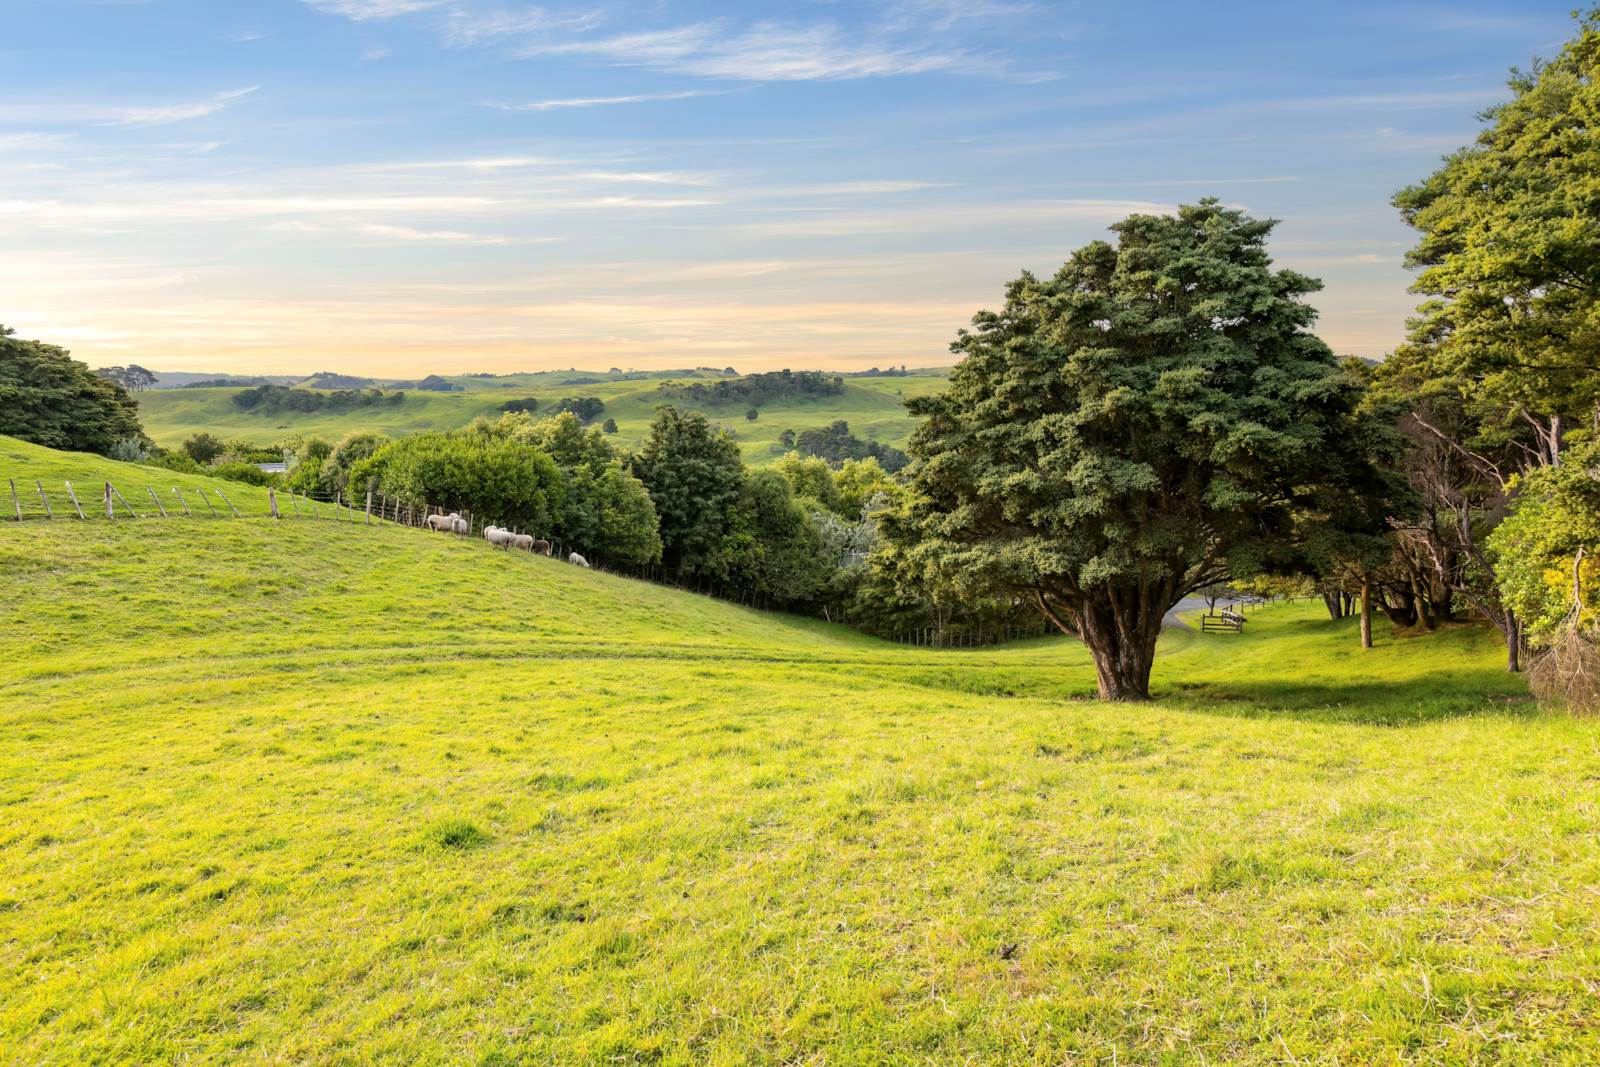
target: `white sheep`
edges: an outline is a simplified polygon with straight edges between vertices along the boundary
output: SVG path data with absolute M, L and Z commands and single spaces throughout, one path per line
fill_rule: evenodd
M 567 559 L 569 563 L 575 565 L 588 568 L 590 565 L 585 558 L 576 552 L 572 552 Z

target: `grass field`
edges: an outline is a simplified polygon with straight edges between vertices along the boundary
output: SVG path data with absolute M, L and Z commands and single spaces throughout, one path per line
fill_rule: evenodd
M 237 1063 L 1593 1063 L 1600 1059 L 1600 737 L 1593 722 L 1539 714 L 1478 629 L 1403 637 L 1381 626 L 1374 651 L 1309 604 L 1253 612 L 1244 636 L 1171 632 L 1162 649 L 1152 706 L 1100 706 L 1084 653 L 1064 638 L 983 651 L 928 652 L 415 530 L 330 521 L 1 522 L 0 716 L 0 1063 Z
M 568 396 L 598 396 L 607 404 L 604 416 L 618 421 L 617 443 L 635 447 L 644 437 L 658 405 L 665 402 L 658 391 L 663 379 L 566 384 L 576 374 L 555 372 L 488 379 L 454 378 L 466 391 L 453 393 L 406 391 L 404 403 L 337 412 L 259 414 L 238 409 L 231 401 L 238 388 L 174 389 L 137 393 L 142 423 L 156 443 L 172 448 L 199 431 L 265 445 L 294 434 L 313 433 L 335 441 L 351 430 L 377 430 L 394 435 L 456 428 L 483 414 L 496 415 L 507 400 L 535 397 L 546 407 Z M 845 419 L 856 435 L 903 448 L 915 423 L 902 405 L 907 398 L 944 387 L 943 371 L 928 371 L 901 378 L 847 378 L 844 395 L 814 401 L 798 400 L 766 404 L 758 421 L 745 419 L 747 405 L 727 404 L 697 408 L 734 431 L 747 464 L 761 465 L 783 454 L 777 440 L 784 430 L 802 431 Z

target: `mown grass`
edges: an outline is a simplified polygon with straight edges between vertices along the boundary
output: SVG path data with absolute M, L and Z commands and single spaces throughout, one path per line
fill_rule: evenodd
M 241 410 L 231 402 L 237 388 L 155 390 L 138 394 L 141 421 L 156 443 L 172 448 L 199 432 L 266 445 L 296 434 L 317 434 L 335 442 L 352 430 L 376 430 L 397 436 L 416 432 L 458 428 L 480 415 L 495 416 L 505 401 L 532 396 L 547 406 L 566 396 L 600 396 L 606 404 L 605 416 L 618 423 L 617 444 L 635 448 L 645 438 L 657 407 L 665 401 L 659 392 L 660 380 L 606 381 L 576 385 L 564 384 L 559 375 L 532 375 L 509 380 L 455 379 L 468 389 L 454 394 L 407 391 L 404 403 L 330 412 L 265 414 Z M 759 420 L 746 420 L 747 404 L 728 404 L 697 407 L 734 432 L 747 464 L 768 464 L 784 452 L 778 441 L 784 430 L 802 431 L 845 419 L 857 436 L 904 448 L 915 422 L 902 405 L 907 398 L 944 387 L 944 372 L 928 372 L 902 378 L 849 378 L 843 395 L 815 400 L 792 400 L 763 405 Z
M 1065 639 L 935 653 L 409 529 L 321 522 L 0 523 L 0 649 L 0 1062 L 540 1063 L 1595 1062 L 1600 936 L 1600 746 L 1593 723 L 1537 713 L 1485 634 L 1463 627 L 1427 637 L 1380 633 L 1371 653 L 1305 603 L 1253 612 L 1245 636 L 1173 633 L 1162 650 L 1152 706 L 1100 706 L 1083 652 Z

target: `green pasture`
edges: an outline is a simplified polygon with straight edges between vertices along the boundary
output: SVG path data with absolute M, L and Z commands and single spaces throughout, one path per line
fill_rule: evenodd
M 1468 626 L 1422 636 L 1381 631 L 1371 653 L 1311 603 L 1263 608 L 1238 636 L 1172 631 L 1161 652 L 1151 706 L 1098 705 L 1086 656 L 1066 638 L 986 650 L 928 651 L 412 529 L 310 520 L 118 520 L 1 523 L 0 819 L 0 1063 L 1231 1063 L 1594 1063 L 1600 944 L 1600 742 L 1592 722 L 1538 713 L 1487 633 Z M 50 477 L 104 478 L 109 461 L 59 456 Z
M 569 384 L 582 374 L 549 372 L 492 379 L 450 378 L 464 390 L 447 394 L 406 389 L 404 402 L 331 412 L 265 414 L 239 409 L 231 400 L 239 388 L 168 389 L 137 393 L 142 423 L 156 443 L 172 448 L 200 432 L 266 445 L 296 434 L 316 434 L 335 442 L 352 430 L 375 430 L 394 435 L 456 428 L 481 415 L 496 415 L 505 401 L 533 397 L 545 408 L 568 396 L 598 396 L 606 403 L 605 417 L 617 420 L 617 443 L 636 447 L 644 438 L 658 406 L 666 401 L 658 390 L 664 379 L 616 380 Z M 903 406 L 905 399 L 943 388 L 945 372 L 934 370 L 903 377 L 847 378 L 844 395 L 814 400 L 794 400 L 765 404 L 757 421 L 746 420 L 747 405 L 729 404 L 696 407 L 734 432 L 746 462 L 757 465 L 773 461 L 785 451 L 777 442 L 783 430 L 801 431 L 844 419 L 856 435 L 904 448 L 915 422 Z

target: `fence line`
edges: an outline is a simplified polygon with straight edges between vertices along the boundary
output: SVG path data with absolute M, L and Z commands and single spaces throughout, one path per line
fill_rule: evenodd
M 292 512 L 285 514 L 280 507 L 275 487 L 268 486 L 264 512 L 241 511 L 217 486 L 210 487 L 235 519 L 268 518 L 279 522 L 322 521 L 374 523 L 422 529 L 428 517 L 448 514 L 442 506 L 405 501 L 369 491 L 360 509 L 343 490 L 330 493 L 288 491 Z M 573 550 L 586 557 L 591 569 L 676 590 L 714 597 L 725 602 L 762 610 L 773 609 L 771 597 L 759 592 L 733 589 L 700 576 L 686 580 L 659 564 L 611 566 L 597 549 L 582 550 L 551 536 L 550 557 L 565 562 Z M 1053 631 L 1042 621 L 1025 625 L 1010 622 L 1000 626 L 916 627 L 893 634 L 875 634 L 882 639 L 929 650 L 987 647 L 1015 640 L 1049 636 Z M 102 489 L 107 521 L 122 522 L 144 518 L 172 518 L 152 484 L 145 486 L 156 511 L 141 516 L 109 480 Z M 8 521 L 55 520 L 45 486 L 35 478 L 42 514 L 25 512 L 13 477 L 9 479 L 14 516 Z M 486 524 L 466 511 L 467 531 L 453 535 L 465 541 L 481 535 Z M 205 486 L 189 486 L 205 505 L 211 519 L 227 518 L 212 503 Z M 186 519 L 206 519 L 192 512 L 180 486 L 169 487 Z M 62 485 L 80 521 L 89 521 L 69 480 Z M 117 518 L 115 503 L 120 503 L 129 518 Z

